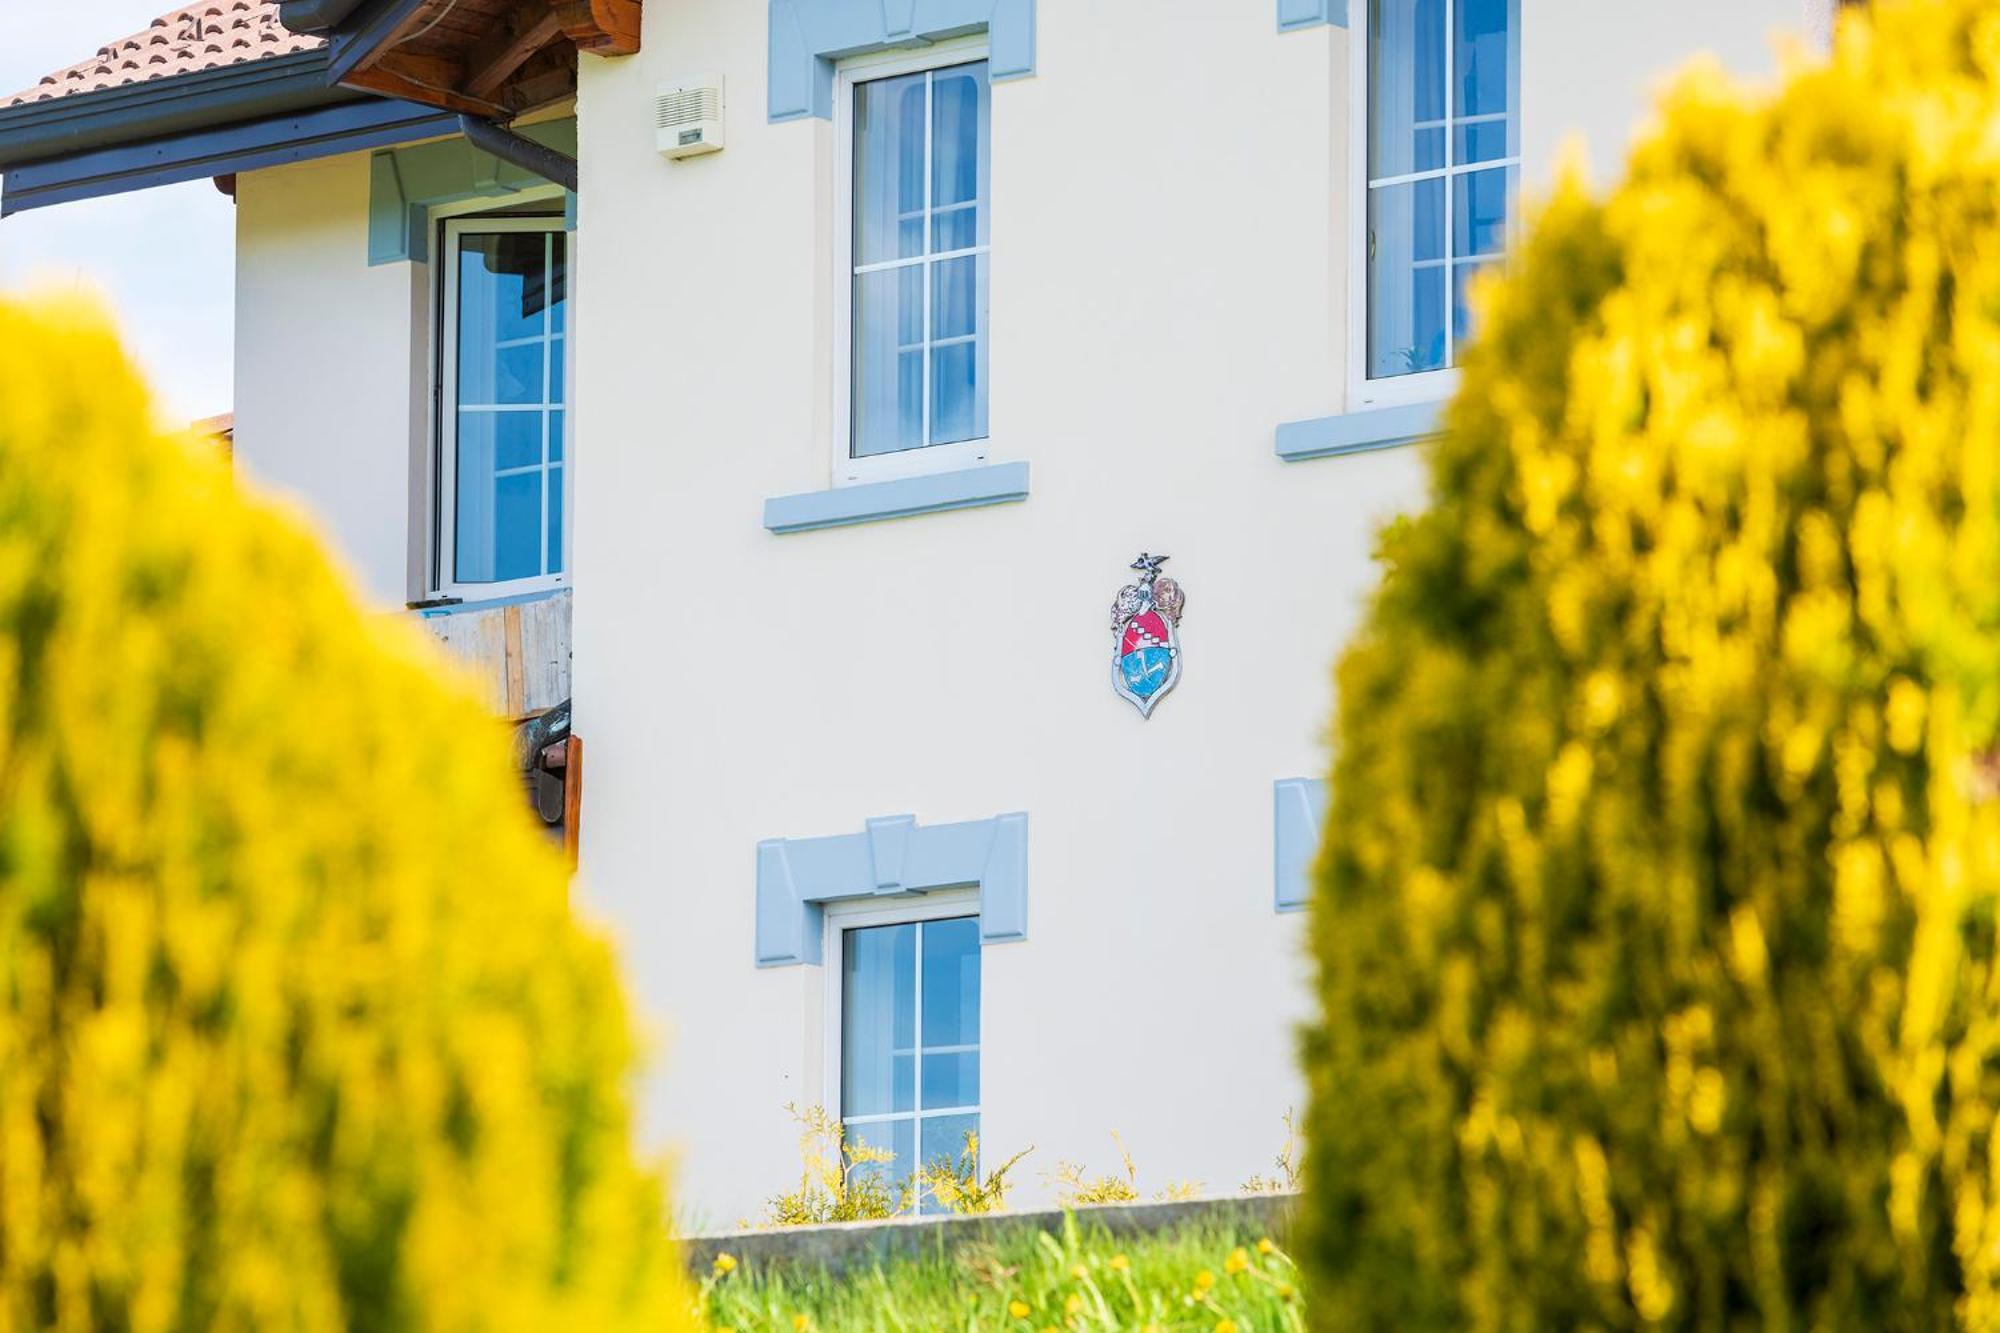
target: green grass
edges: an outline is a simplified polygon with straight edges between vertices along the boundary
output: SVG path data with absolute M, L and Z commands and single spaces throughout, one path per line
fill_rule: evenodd
M 1206 1220 L 1146 1237 L 1116 1238 L 1072 1214 L 1059 1237 L 1025 1228 L 955 1252 L 842 1275 L 791 1271 L 759 1273 L 742 1266 L 710 1275 L 703 1284 L 703 1306 L 711 1327 L 718 1329 L 878 1333 L 948 1333 L 952 1330 L 1144 1330 L 1256 1333 L 1305 1328 L 1292 1260 L 1245 1221 Z

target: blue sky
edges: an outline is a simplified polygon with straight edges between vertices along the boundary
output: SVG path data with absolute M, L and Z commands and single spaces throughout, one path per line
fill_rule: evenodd
M 0 221 L 0 290 L 15 292 L 39 286 L 96 291 L 109 300 L 168 417 L 182 420 L 230 411 L 232 404 L 234 206 L 205 179 L 184 184 L 32 211 Z M 0 96 L 28 87 L 49 71 L 83 59 L 106 42 L 143 30 L 153 18 L 187 0 L 64 0 L 59 4 L 0 4 Z

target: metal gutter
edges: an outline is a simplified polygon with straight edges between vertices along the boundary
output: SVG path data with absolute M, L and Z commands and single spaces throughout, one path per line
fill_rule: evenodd
M 0 217 L 61 203 L 128 192 L 195 179 L 218 176 L 447 135 L 457 130 L 456 117 L 421 104 L 374 98 L 313 108 L 297 113 L 208 127 L 186 133 L 10 166 L 4 176 L 4 196 L 0 196 Z
M 293 33 L 306 34 L 324 31 L 337 25 L 360 4 L 363 0 L 279 0 L 279 23 Z
M 459 115 L 458 129 L 473 146 L 502 160 L 564 187 L 572 193 L 578 190 L 578 164 L 575 158 L 524 137 L 487 120 L 469 115 Z
M 0 168 L 204 128 L 363 99 L 367 95 L 328 85 L 329 52 L 323 48 L 0 109 Z

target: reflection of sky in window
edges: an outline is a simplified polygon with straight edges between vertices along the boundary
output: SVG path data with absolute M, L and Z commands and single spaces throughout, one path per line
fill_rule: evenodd
M 1374 379 L 1443 368 L 1453 363 L 1453 345 L 1470 332 L 1469 292 L 1480 274 L 1503 254 L 1518 170 L 1510 161 L 1518 151 L 1514 82 L 1518 0 L 1371 0 L 1369 46 L 1369 182 L 1367 205 L 1367 374 Z M 1484 171 L 1464 170 L 1483 161 L 1498 164 Z
M 566 303 L 565 237 L 557 231 L 525 230 L 459 236 L 458 293 L 455 575 L 458 582 L 501 582 L 559 572 L 562 567 L 562 445 Z
M 896 1154 L 887 1169 L 894 1180 L 904 1180 L 920 1165 L 946 1158 L 956 1161 L 966 1148 L 965 1136 L 978 1130 L 980 999 L 980 952 L 978 918 L 954 919 L 848 930 L 842 935 L 841 1116 L 852 1139 Z

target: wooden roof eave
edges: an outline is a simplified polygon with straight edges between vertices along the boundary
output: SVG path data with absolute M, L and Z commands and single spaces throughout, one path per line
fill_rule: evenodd
M 639 49 L 641 0 L 376 0 L 357 9 L 335 34 L 332 70 L 342 85 L 504 122 L 574 93 L 578 51 L 609 56 L 635 53 Z

